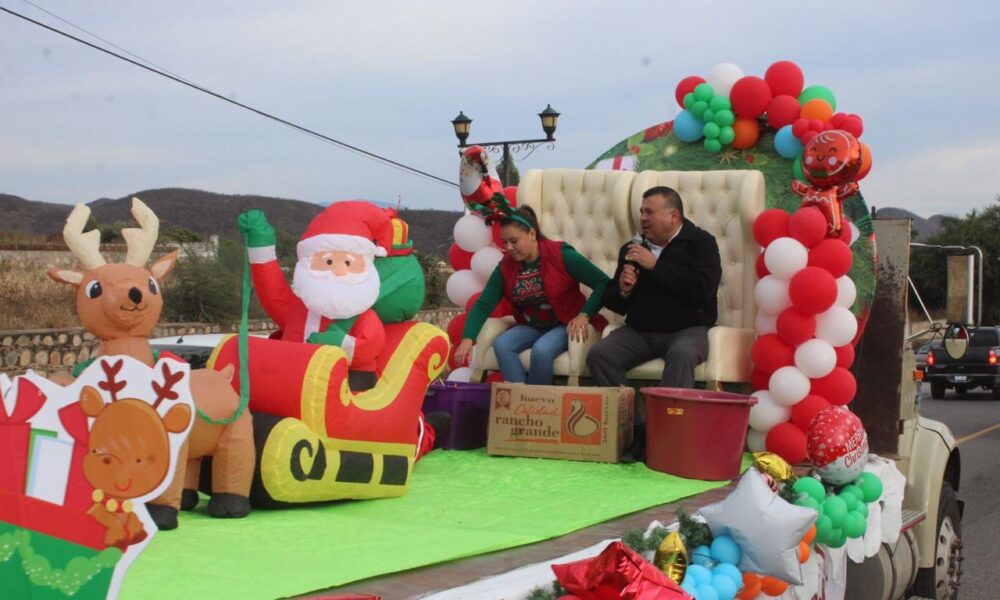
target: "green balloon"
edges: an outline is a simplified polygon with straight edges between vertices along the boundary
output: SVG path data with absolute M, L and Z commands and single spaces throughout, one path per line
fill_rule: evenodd
M 881 480 L 874 473 L 864 472 L 860 477 L 858 482 L 863 493 L 865 502 L 868 503 L 876 501 L 882 496 L 883 490 L 883 486 Z
M 827 101 L 835 111 L 837 107 L 835 96 L 831 90 L 825 86 L 819 85 L 815 85 L 807 87 L 803 90 L 798 98 L 800 105 L 803 105 L 810 100 L 820 98 Z
M 842 527 L 843 521 L 847 513 L 847 507 L 845 501 L 841 498 L 837 496 L 832 496 L 823 501 L 823 514 L 831 519 L 834 528 L 838 528 Z
M 866 518 L 867 518 L 869 511 L 868 505 L 863 502 L 859 502 L 856 508 L 856 511 Z
M 715 112 L 709 107 L 709 108 L 705 110 L 702 116 L 703 123 L 709 123 L 714 121 Z
M 850 493 L 841 492 L 838 496 L 840 498 L 844 501 L 846 507 L 849 512 L 855 510 L 855 509 L 859 502 L 856 496 Z
M 717 112 L 721 110 L 731 110 L 731 103 L 728 97 L 718 95 L 714 95 L 709 102 L 710 108 Z
M 684 108 L 690 110 L 694 103 L 695 99 L 693 92 L 688 92 L 683 98 L 683 104 Z
M 801 162 L 801 153 L 799 156 L 793 159 L 792 171 L 793 179 L 800 181 L 807 181 L 804 175 L 803 168 Z
M 706 151 L 713 153 L 720 152 L 722 148 L 721 142 L 717 139 L 704 139 L 704 147 Z
M 822 509 L 820 503 L 810 496 L 806 494 L 802 494 L 800 497 L 795 500 L 794 504 L 798 506 L 812 509 L 818 512 Z
M 826 491 L 822 483 L 818 480 L 812 477 L 801 477 L 794 482 L 793 487 L 793 491 L 800 495 L 806 494 L 819 503 L 824 501 L 826 497 Z
M 864 500 L 864 494 L 861 488 L 856 484 L 848 484 L 841 489 L 840 492 L 841 496 L 846 493 L 852 494 L 860 502 Z
M 706 139 L 713 140 L 717 139 L 719 137 L 721 129 L 718 125 L 713 122 L 706 122 L 703 128 L 703 133 Z
M 832 521 L 826 515 L 821 515 L 815 523 L 816 527 L 816 535 L 818 540 L 825 540 L 833 529 Z
M 826 545 L 832 548 L 841 548 L 846 542 L 847 538 L 842 529 L 837 528 L 833 528 L 827 536 Z
M 700 83 L 694 89 L 695 99 L 708 102 L 712 99 L 714 92 L 711 86 L 706 83 Z
M 713 120 L 721 127 L 731 126 L 735 121 L 735 116 L 731 110 L 725 109 L 724 110 L 716 111 Z
M 851 511 L 847 513 L 847 516 L 845 517 L 842 529 L 847 538 L 858 538 L 863 536 L 866 530 L 866 519 L 858 512 Z
M 735 138 L 735 132 L 732 126 L 727 125 L 720 128 L 719 141 L 723 144 L 731 144 Z M 718 115 L 716 115 L 716 123 L 718 123 Z
M 706 101 L 696 100 L 692 106 L 689 110 L 696 118 L 701 119 L 704 113 L 707 109 L 708 105 Z

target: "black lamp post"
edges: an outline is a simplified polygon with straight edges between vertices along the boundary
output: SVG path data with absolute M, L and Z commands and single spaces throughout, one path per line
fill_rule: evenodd
M 518 185 L 519 175 L 511 156 L 511 152 L 529 151 L 528 155 L 536 149 L 539 144 L 549 144 L 550 148 L 554 146 L 555 139 L 554 135 L 560 114 L 548 104 L 545 109 L 538 115 L 541 121 L 542 128 L 546 135 L 545 139 L 513 140 L 490 142 L 466 143 L 470 133 L 472 120 L 461 112 L 452 121 L 455 134 L 459 141 L 458 147 L 463 148 L 473 145 L 479 145 L 493 152 L 502 150 L 502 157 L 498 167 L 498 172 L 503 186 Z

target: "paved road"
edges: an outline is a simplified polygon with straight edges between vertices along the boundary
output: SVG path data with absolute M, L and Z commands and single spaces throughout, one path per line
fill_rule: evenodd
M 946 423 L 959 441 L 962 463 L 961 481 L 959 497 L 966 502 L 962 526 L 965 556 L 963 580 L 960 596 L 963 600 L 992 600 L 1000 597 L 1000 550 L 998 542 L 1000 538 L 1000 401 L 992 401 L 990 393 L 977 389 L 962 398 L 957 398 L 951 390 L 942 401 L 930 399 L 929 386 L 924 384 L 920 410 L 923 415 Z

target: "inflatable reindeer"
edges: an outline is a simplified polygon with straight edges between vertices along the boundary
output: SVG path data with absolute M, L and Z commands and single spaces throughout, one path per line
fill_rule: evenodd
M 82 232 L 91 210 L 78 203 L 67 219 L 63 234 L 67 245 L 83 266 L 83 273 L 50 267 L 48 274 L 54 281 L 75 285 L 77 313 L 82 325 L 100 340 L 98 356 L 128 355 L 150 366 L 154 365 L 154 354 L 148 339 L 159 319 L 163 304 L 161 283 L 176 263 L 177 251 L 160 258 L 148 270 L 145 266 L 157 239 L 159 222 L 154 213 L 138 199 L 134 197 L 131 212 L 142 228 L 121 230 L 127 245 L 126 260 L 119 264 L 108 264 L 99 253 L 99 231 Z M 187 442 L 182 447 L 174 480 L 163 496 L 147 505 L 159 529 L 176 529 L 178 509 L 192 510 L 198 502 L 197 493 L 201 458 L 212 456 L 212 496 L 206 510 L 213 517 L 244 517 L 251 511 L 248 498 L 254 470 L 255 458 L 251 415 L 247 410 L 233 422 L 221 426 L 204 419 L 225 420 L 237 411 L 241 399 L 229 383 L 234 371 L 231 367 L 220 371 L 200 369 L 191 372 L 191 392 L 199 413 Z

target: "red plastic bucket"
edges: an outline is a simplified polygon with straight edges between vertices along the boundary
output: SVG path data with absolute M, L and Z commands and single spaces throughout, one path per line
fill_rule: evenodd
M 659 387 L 650 387 L 640 389 L 645 398 L 646 414 L 646 464 L 651 469 L 686 478 L 717 481 L 732 479 L 739 475 L 746 437 L 750 407 L 758 402 L 755 397 L 739 394 L 691 389 Z

